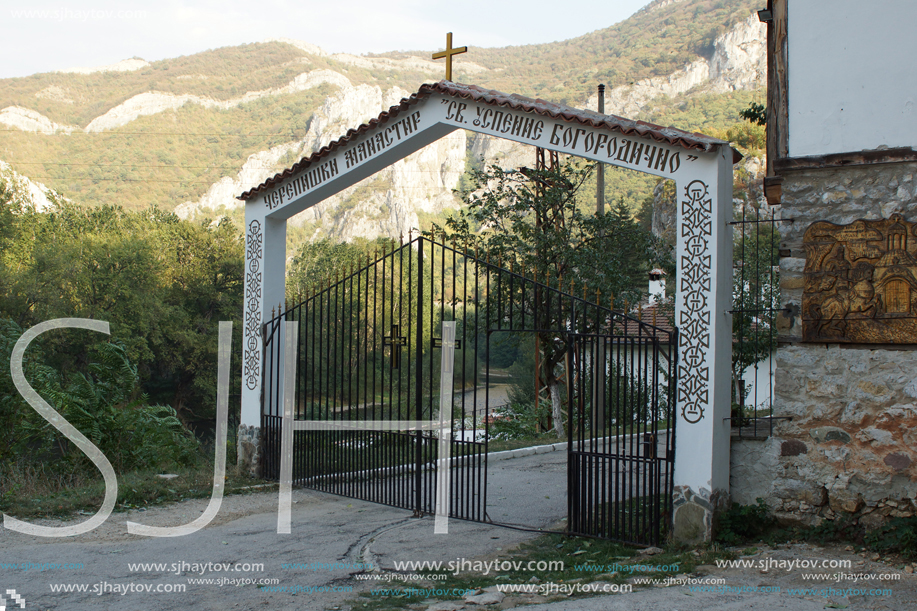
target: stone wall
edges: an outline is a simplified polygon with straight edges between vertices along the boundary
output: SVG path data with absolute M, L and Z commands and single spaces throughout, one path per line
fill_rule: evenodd
M 816 220 L 844 224 L 860 219 L 880 219 L 899 212 L 908 220 L 917 220 L 917 162 L 797 171 L 785 173 L 782 191 L 782 217 L 795 219 L 794 223 L 784 223 L 781 232 L 782 257 L 780 261 L 782 301 L 790 313 L 778 316 L 778 331 L 781 340 L 776 357 L 774 415 L 793 417 L 776 423 L 774 435 L 765 441 L 732 440 L 732 500 L 752 505 L 758 497 L 764 498 L 781 521 L 814 524 L 823 520 L 851 517 L 870 529 L 886 518 L 914 515 L 917 510 L 917 356 L 912 346 L 875 346 L 802 343 L 801 307 L 805 256 L 802 242 L 805 229 Z

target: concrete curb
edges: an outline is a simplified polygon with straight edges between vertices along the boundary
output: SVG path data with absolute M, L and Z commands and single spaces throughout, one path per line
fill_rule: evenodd
M 379 468 L 365 471 L 321 475 L 303 480 L 296 480 L 297 485 L 304 485 L 308 482 L 339 478 L 348 476 L 358 478 L 373 477 L 381 475 L 401 475 L 414 473 L 414 463 L 410 464 Z M 568 450 L 568 442 L 558 442 L 558 443 L 494 452 L 490 452 L 486 454 L 487 461 L 498 461 Z M 614 444 L 616 440 L 630 436 L 628 433 L 589 441 L 586 445 L 590 445 L 594 442 L 600 443 L 608 441 Z M 449 459 L 451 466 L 461 462 L 464 458 L 460 456 L 454 456 Z M 421 470 L 426 471 L 435 467 L 434 463 L 426 463 L 421 466 Z M 660 433 L 669 431 L 667 429 L 663 429 Z
M 559 442 L 559 443 L 508 450 L 488 453 L 487 456 L 488 461 L 492 460 L 497 461 L 539 454 L 543 454 L 558 451 L 566 451 L 568 446 L 568 442 Z

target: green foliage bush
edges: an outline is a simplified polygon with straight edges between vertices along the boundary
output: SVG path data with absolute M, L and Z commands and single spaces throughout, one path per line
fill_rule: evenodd
M 532 438 L 542 435 L 550 428 L 544 424 L 550 421 L 551 413 L 551 402 L 543 399 L 539 401 L 537 407 L 534 403 L 525 403 L 511 402 L 502 408 L 494 415 L 489 427 L 491 438 L 495 440 L 508 440 Z
M 66 375 L 44 364 L 43 351 L 30 346 L 31 357 L 25 369 L 27 381 L 37 393 L 102 451 L 118 472 L 136 469 L 165 468 L 190 464 L 199 458 L 199 443 L 182 424 L 170 406 L 148 405 L 147 397 L 140 392 L 137 367 L 129 362 L 124 345 L 114 342 L 95 345 L 85 372 L 76 372 Z M 57 461 L 88 470 L 94 468 L 83 454 L 27 404 L 13 387 L 11 378 L 7 372 L 0 380 L 0 405 L 3 414 L 1 422 L 8 442 L 0 448 L 0 460 L 25 460 L 29 462 Z M 10 320 L 0 321 L 0 359 L 9 363 L 11 347 L 21 334 L 21 329 Z
M 775 523 L 763 498 L 758 498 L 755 505 L 741 505 L 737 503 L 732 503 L 731 507 L 719 514 L 716 535 L 716 541 L 728 545 L 735 545 L 747 540 L 753 539 L 764 534 Z
M 236 349 L 241 345 L 241 324 L 243 255 L 241 235 L 228 220 L 212 225 L 209 220 L 185 223 L 172 214 L 153 209 L 132 213 L 116 207 L 82 208 L 64 202 L 46 214 L 10 200 L 0 204 L 12 210 L 15 223 L 6 248 L 0 254 L 0 276 L 4 291 L 0 295 L 0 318 L 10 319 L 23 329 L 54 318 L 77 317 L 109 321 L 113 338 L 123 343 L 128 359 L 137 366 L 142 390 L 150 395 L 152 403 L 169 404 L 185 422 L 214 417 L 216 386 L 217 321 L 233 320 Z M 63 330 L 42 335 L 48 366 L 67 374 L 85 370 L 90 348 L 104 341 L 98 334 Z M 232 374 L 238 381 L 239 369 L 232 367 Z
M 766 110 L 766 106 L 758 103 L 752 102 L 749 107 L 741 111 L 740 115 L 748 121 L 756 125 L 765 126 L 767 121 Z
M 892 518 L 882 526 L 866 534 L 865 539 L 866 544 L 872 549 L 884 553 L 895 552 L 910 558 L 917 558 L 917 516 Z

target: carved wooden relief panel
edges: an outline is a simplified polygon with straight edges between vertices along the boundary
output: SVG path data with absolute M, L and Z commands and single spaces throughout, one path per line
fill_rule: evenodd
M 878 343 L 917 343 L 917 223 L 905 221 L 901 215 L 896 214 L 887 219 L 875 220 L 859 220 L 847 225 L 819 222 L 811 224 L 804 235 L 806 259 L 803 301 L 803 336 L 805 341 L 824 342 Z

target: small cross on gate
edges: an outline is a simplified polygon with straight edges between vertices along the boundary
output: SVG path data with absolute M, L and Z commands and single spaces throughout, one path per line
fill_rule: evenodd
M 432 59 L 437 59 L 446 58 L 446 81 L 452 81 L 452 57 L 455 55 L 465 53 L 467 52 L 467 46 L 456 48 L 452 48 L 452 32 L 448 32 L 446 36 L 446 50 L 441 52 L 433 53 Z
M 392 347 L 391 360 L 391 365 L 392 369 L 399 369 L 401 361 L 401 347 L 407 344 L 407 338 L 400 335 L 400 325 L 396 324 L 391 324 L 391 335 L 389 336 L 383 337 L 383 346 L 388 346 Z

